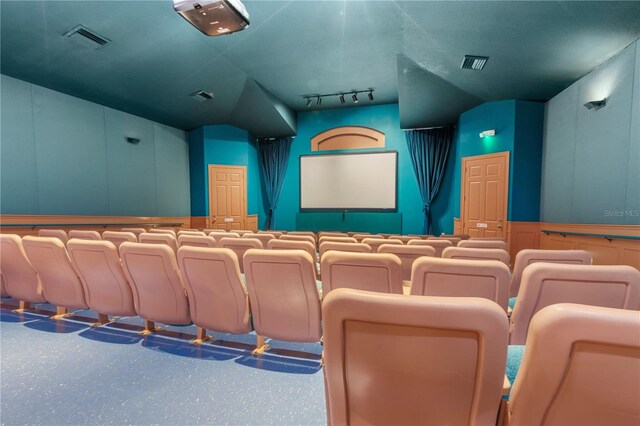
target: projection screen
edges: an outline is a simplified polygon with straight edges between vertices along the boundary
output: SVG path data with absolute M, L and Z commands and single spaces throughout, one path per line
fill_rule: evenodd
M 300 211 L 309 210 L 396 210 L 397 166 L 397 152 L 386 151 L 384 152 L 316 155 L 300 156 Z

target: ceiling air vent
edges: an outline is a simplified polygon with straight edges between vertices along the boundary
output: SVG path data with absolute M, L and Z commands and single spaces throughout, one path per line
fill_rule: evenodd
M 461 65 L 461 69 L 465 69 L 482 70 L 489 58 L 484 56 L 465 55 L 465 56 Z
M 64 34 L 64 36 L 68 37 L 78 42 L 82 45 L 86 47 L 94 50 L 99 48 L 111 42 L 110 40 L 106 38 L 101 36 L 85 27 L 81 25 L 78 25 L 71 30 Z
M 201 102 L 203 102 L 208 101 L 214 99 L 214 94 L 210 92 L 202 91 L 204 90 L 199 90 L 188 95 Z

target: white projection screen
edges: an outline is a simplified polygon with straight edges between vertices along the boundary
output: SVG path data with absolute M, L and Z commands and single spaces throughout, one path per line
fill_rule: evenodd
M 309 210 L 396 210 L 397 168 L 397 152 L 384 151 L 386 152 L 343 154 L 317 155 L 300 156 L 300 211 Z

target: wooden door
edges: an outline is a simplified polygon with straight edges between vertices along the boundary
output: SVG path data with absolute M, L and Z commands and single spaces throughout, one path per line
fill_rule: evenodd
M 246 219 L 246 167 L 240 166 L 208 165 L 209 183 L 209 228 L 230 230 L 237 229 L 245 229 Z
M 509 152 L 498 153 L 471 157 L 462 158 L 462 185 L 461 216 L 463 233 L 475 237 L 506 237 L 506 224 L 508 200 L 509 176 Z

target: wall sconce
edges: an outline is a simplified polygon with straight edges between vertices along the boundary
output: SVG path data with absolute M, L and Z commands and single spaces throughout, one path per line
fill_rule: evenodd
M 480 138 L 490 137 L 491 136 L 495 136 L 496 132 L 495 129 L 489 129 L 491 130 L 487 130 L 483 131 L 479 134 Z
M 126 141 L 131 144 L 135 144 L 133 145 L 139 144 L 141 140 L 138 138 L 130 137 L 126 137 Z
M 605 97 L 604 99 L 598 100 L 590 101 L 584 104 L 584 108 L 585 107 L 590 110 L 593 109 L 598 110 L 602 108 L 606 105 L 607 100 Z

